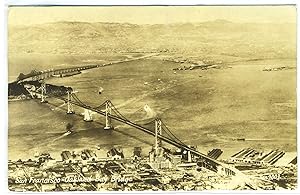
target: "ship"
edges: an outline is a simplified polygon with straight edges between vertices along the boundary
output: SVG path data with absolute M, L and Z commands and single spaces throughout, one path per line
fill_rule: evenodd
M 102 93 L 104 89 L 101 87 L 99 87 L 98 94 L 102 94 Z
M 69 135 L 73 133 L 73 131 L 69 130 L 67 131 L 62 135 L 66 136 Z

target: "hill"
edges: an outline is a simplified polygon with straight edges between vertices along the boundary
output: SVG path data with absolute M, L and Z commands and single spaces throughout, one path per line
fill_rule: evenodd
M 8 50 L 10 55 L 31 54 L 46 54 L 91 55 L 106 53 L 135 52 L 164 52 L 165 55 L 178 56 L 182 56 L 202 59 L 221 60 L 226 62 L 244 59 L 296 58 L 296 24 L 244 23 L 235 23 L 224 20 L 216 20 L 200 23 L 186 23 L 142 25 L 123 23 L 104 23 L 68 22 L 66 21 L 28 26 L 9 26 L 9 48 Z

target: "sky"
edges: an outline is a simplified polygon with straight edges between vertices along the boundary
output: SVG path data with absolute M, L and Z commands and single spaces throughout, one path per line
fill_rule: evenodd
M 30 6 L 10 7 L 8 11 L 8 21 L 9 25 L 28 25 L 61 21 L 101 22 L 112 22 L 142 24 L 153 24 L 197 22 L 212 21 L 212 20 L 221 19 L 228 20 L 233 22 L 264 23 L 285 23 L 287 22 L 296 23 L 296 6 L 284 6 L 42 6 L 34 7 Z

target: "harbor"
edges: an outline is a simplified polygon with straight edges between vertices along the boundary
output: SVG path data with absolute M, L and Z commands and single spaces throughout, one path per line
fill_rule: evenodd
M 99 124 L 99 113 L 104 119 L 103 128 L 98 129 L 95 133 L 106 137 L 110 140 L 118 132 L 124 131 L 125 127 L 120 128 L 118 122 L 124 123 L 151 136 L 141 140 L 151 143 L 146 147 L 148 151 L 142 151 L 141 146 L 133 149 L 122 145 L 115 147 L 113 143 L 104 147 L 100 146 L 78 150 L 69 146 L 70 150 L 56 150 L 55 158 L 50 157 L 50 153 L 36 155 L 35 159 L 28 159 L 10 160 L 11 168 L 11 189 L 17 191 L 22 187 L 22 182 L 32 183 L 26 187 L 28 191 L 44 191 L 63 190 L 68 191 L 75 190 L 80 191 L 91 190 L 104 191 L 129 190 L 197 190 L 216 189 L 275 189 L 288 188 L 293 189 L 296 185 L 294 172 L 298 163 L 291 163 L 296 158 L 296 154 L 287 156 L 285 151 L 281 150 L 261 151 L 250 148 L 243 149 L 232 154 L 230 158 L 222 157 L 228 153 L 225 148 L 216 148 L 203 152 L 201 145 L 193 146 L 184 144 L 169 130 L 168 126 L 158 118 L 146 124 L 152 124 L 152 128 L 139 125 L 135 122 L 131 122 L 118 111 L 119 106 L 107 101 L 97 106 L 86 105 L 80 98 L 82 94 L 74 88 L 69 87 L 64 93 L 58 94 L 48 89 L 52 86 L 43 82 L 38 85 L 31 86 L 27 83 L 26 88 L 35 102 L 48 109 L 54 106 L 60 108 L 55 112 L 66 115 L 69 119 L 74 117 L 93 126 Z M 81 132 L 75 122 L 66 124 L 66 132 L 59 135 L 50 142 L 46 140 L 40 145 L 45 144 L 49 146 L 67 139 L 73 139 Z M 144 112 L 149 117 L 153 119 L 156 115 L 147 113 L 152 110 L 149 105 L 144 105 Z M 277 170 L 284 170 L 280 176 L 269 175 L 268 169 Z M 30 175 L 44 175 L 36 182 L 30 181 Z M 53 173 L 51 167 L 67 167 L 61 170 L 60 174 Z M 23 169 L 25 179 L 21 180 L 16 176 Z M 235 141 L 245 143 L 252 139 L 239 138 Z M 110 161 L 118 171 L 106 168 Z M 73 170 L 71 178 L 67 175 L 61 173 L 66 173 L 68 168 Z M 95 91 L 99 96 L 108 91 L 101 88 L 101 93 Z M 140 163 L 147 167 L 147 172 L 143 172 L 144 168 L 139 167 Z M 104 169 L 93 169 L 94 166 L 104 167 Z M 186 178 L 183 178 L 174 173 L 181 175 L 190 175 Z M 115 182 L 113 178 L 119 178 L 122 182 Z M 78 113 L 78 109 L 84 109 L 84 113 Z M 168 131 L 174 137 L 166 137 Z M 230 188 L 228 184 L 236 181 L 240 182 L 232 184 Z M 165 173 L 169 173 L 170 177 L 164 177 Z M 60 180 L 50 184 L 53 179 Z M 33 169 L 29 166 L 36 167 L 32 172 L 28 171 Z M 86 139 L 90 144 L 91 139 Z M 282 161 L 280 165 L 275 163 Z M 289 182 L 289 186 L 284 184 Z

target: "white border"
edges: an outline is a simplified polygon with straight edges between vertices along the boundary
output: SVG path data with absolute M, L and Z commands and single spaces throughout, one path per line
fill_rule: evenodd
M 0 172 L 0 190 L 1 194 L 18 194 L 7 191 L 7 162 L 8 156 L 7 149 L 8 151 L 7 144 L 8 113 L 7 106 L 7 84 L 8 80 L 7 61 L 7 6 L 12 5 L 18 6 L 19 5 L 254 5 L 252 4 L 261 5 L 267 5 L 296 4 L 298 8 L 298 0 L 250 0 L 246 1 L 232 0 L 163 0 L 123 0 L 52 0 L 4 0 L 4 2 L 0 4 L 0 10 L 4 12 L 0 16 L 0 28 L 1 30 L 0 43 L 3 43 L 1 47 L 1 61 L 2 68 L 0 72 L 0 82 L 2 91 L 0 96 L 1 100 L 0 111 L 1 115 L 0 119 L 1 123 L 1 139 L 1 148 L 0 152 L 1 156 L 1 166 L 2 170 Z M 299 167 L 298 169 L 298 189 L 294 191 L 226 191 L 222 190 L 218 191 L 203 191 L 202 194 L 279 194 L 300 194 L 299 179 Z M 125 194 L 154 194 L 152 193 L 161 194 L 163 192 L 121 192 Z M 299 45 L 299 24 L 297 27 L 297 46 Z M 198 194 L 200 192 L 184 192 L 184 194 Z M 297 87 L 300 82 L 297 68 Z M 107 192 L 103 194 L 115 194 L 118 192 Z M 164 192 L 165 195 L 167 193 L 176 194 L 179 192 Z M 299 57 L 299 49 L 297 48 L 297 60 Z M 297 137 L 298 139 L 299 132 L 298 125 L 297 128 Z M 299 14 L 297 14 L 297 25 L 299 20 Z M 100 193 L 98 192 L 87 192 L 91 194 Z M 299 146 L 300 141 L 297 139 L 297 146 Z M 297 100 L 297 107 L 298 109 L 300 104 Z M 300 112 L 297 111 L 297 121 Z M 297 99 L 299 96 L 299 92 L 297 89 Z M 69 192 L 67 194 L 73 194 L 74 192 Z M 56 193 L 60 195 L 64 193 Z M 297 66 L 298 68 L 298 60 L 297 61 Z M 32 193 L 25 193 L 28 194 L 34 194 Z M 36 194 L 42 194 L 40 193 L 33 193 Z M 75 192 L 77 194 L 81 192 Z M 181 191 L 179 194 L 183 194 Z M 299 156 L 298 161 L 299 163 Z
M 297 0 L 255 0 L 242 1 L 236 0 L 179 0 L 124 0 L 70 0 L 6 0 L 6 5 L 227 5 L 251 5 L 255 4 L 259 5 L 268 4 L 297 4 Z
M 7 103 L 8 105 L 7 96 L 8 90 L 7 84 L 8 80 L 7 61 L 7 20 L 7 8 L 1 4 L 0 6 L 1 8 L 1 12 L 3 9 L 3 13 L 2 11 L 0 17 L 1 18 L 0 23 L 1 27 L 0 28 L 1 37 L 0 35 L 0 42 L 2 43 L 0 48 L 1 50 L 0 60 L 1 64 L 0 79 L 0 89 L 2 89 L 0 97 L 1 102 L 0 107 L 1 112 L 0 110 L 1 115 L 0 119 L 1 129 L 0 128 L 1 133 L 0 136 L 1 136 L 0 140 L 1 148 L 0 153 L 2 158 L 1 159 L 1 168 L 2 168 L 0 172 L 1 179 L 0 186 L 0 193 L 8 191 L 7 188 L 7 180 L 8 182 L 7 173 L 8 165 L 7 161 L 8 157 L 8 113 Z

